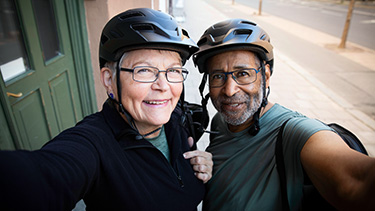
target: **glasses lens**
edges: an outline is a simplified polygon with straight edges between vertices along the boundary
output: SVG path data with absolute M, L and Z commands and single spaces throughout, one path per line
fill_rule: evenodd
M 155 81 L 157 73 L 158 73 L 158 69 L 157 69 L 153 67 L 149 67 L 146 66 L 142 67 L 135 67 L 133 73 L 133 78 L 135 81 L 144 82 L 151 82 Z
M 252 83 L 256 80 L 257 74 L 255 69 L 251 68 L 252 69 L 243 69 L 235 71 L 234 71 L 232 75 L 233 75 L 235 80 L 239 85 L 243 85 Z
M 232 75 L 237 84 L 242 85 L 244 85 L 252 83 L 257 80 L 257 70 L 253 68 L 248 68 L 250 69 L 244 69 L 238 70 L 231 72 L 216 73 L 210 74 L 209 83 L 210 87 L 220 87 L 224 85 L 227 79 L 227 75 Z
M 209 80 L 209 85 L 212 87 L 219 87 L 223 85 L 224 85 L 225 81 L 226 81 L 226 77 L 224 73 L 213 73 L 215 74 L 211 74 Z
M 184 68 L 170 68 L 166 70 L 167 79 L 168 81 L 173 83 L 176 82 L 183 82 L 185 80 L 188 73 L 188 71 Z

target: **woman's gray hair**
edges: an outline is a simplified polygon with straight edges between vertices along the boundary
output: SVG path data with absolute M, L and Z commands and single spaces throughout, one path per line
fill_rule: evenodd
M 112 72 L 112 77 L 115 78 L 116 78 L 116 72 L 117 72 L 116 70 L 118 63 L 121 64 L 122 64 L 123 59 L 126 57 L 127 53 L 128 52 L 125 52 L 119 51 L 118 54 L 121 54 L 120 59 L 120 60 L 115 62 L 111 61 L 106 62 L 103 66 L 109 68 Z

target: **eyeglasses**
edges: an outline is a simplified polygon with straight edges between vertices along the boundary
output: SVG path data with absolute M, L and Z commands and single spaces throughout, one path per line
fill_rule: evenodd
M 132 77 L 134 81 L 146 83 L 150 83 L 154 82 L 158 79 L 160 71 L 161 72 L 165 72 L 167 81 L 171 83 L 178 83 L 182 82 L 186 79 L 188 72 L 189 71 L 184 68 L 178 67 L 169 68 L 165 70 L 159 70 L 158 68 L 149 66 L 137 66 L 132 69 L 124 68 L 121 67 L 120 70 L 130 72 L 132 72 Z
M 245 85 L 250 84 L 256 81 L 257 77 L 257 73 L 260 71 L 261 67 L 257 68 L 259 69 L 251 68 L 245 68 L 230 72 L 220 72 L 209 74 L 209 86 L 215 88 L 217 88 L 223 86 L 226 82 L 227 81 L 228 75 L 231 75 L 235 82 L 239 85 Z

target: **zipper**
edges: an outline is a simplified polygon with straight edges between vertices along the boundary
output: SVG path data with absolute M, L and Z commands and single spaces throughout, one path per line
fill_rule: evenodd
M 171 167 L 173 171 L 178 179 L 180 186 L 182 189 L 184 186 L 184 184 L 181 177 L 179 173 L 178 166 L 179 165 L 176 165 L 177 173 L 172 167 L 171 165 Z
M 155 146 L 151 145 L 141 145 L 143 146 L 138 146 L 126 147 L 126 149 L 144 148 L 152 148 L 158 151 L 158 153 L 162 156 L 164 160 L 172 171 L 176 177 L 181 188 L 185 187 L 184 186 L 184 183 L 181 176 L 180 177 L 178 166 L 176 161 L 176 170 L 174 169 L 167 159 L 160 150 L 158 150 Z

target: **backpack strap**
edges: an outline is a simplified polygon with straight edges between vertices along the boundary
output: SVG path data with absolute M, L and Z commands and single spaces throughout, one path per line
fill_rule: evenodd
M 326 124 L 330 127 L 335 130 L 338 134 L 345 142 L 349 147 L 353 149 L 366 155 L 368 155 L 368 153 L 365 148 L 363 144 L 361 142 L 352 132 L 347 129 L 336 123 L 329 123 L 331 124 Z
M 277 170 L 279 175 L 281 192 L 282 204 L 282 210 L 285 211 L 289 211 L 290 209 L 287 195 L 286 176 L 284 159 L 282 143 L 283 140 L 282 137 L 285 126 L 290 119 L 287 119 L 282 125 L 279 130 L 278 136 L 277 137 L 275 153 L 276 159 Z

